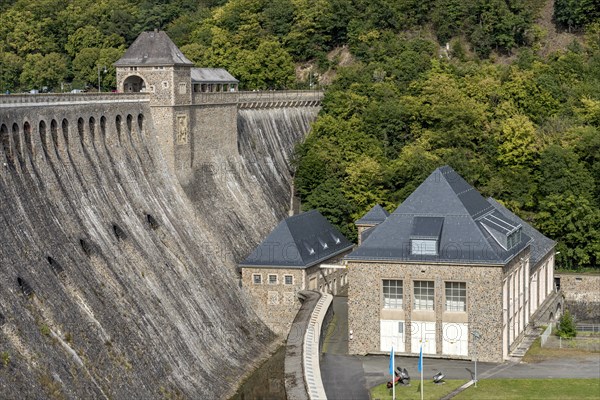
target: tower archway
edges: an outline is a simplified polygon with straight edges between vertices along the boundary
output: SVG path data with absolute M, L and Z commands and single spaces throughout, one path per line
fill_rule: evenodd
M 143 92 L 146 90 L 146 86 L 145 82 L 143 78 L 137 75 L 131 75 L 124 80 L 123 85 L 123 92 L 127 93 L 138 92 Z

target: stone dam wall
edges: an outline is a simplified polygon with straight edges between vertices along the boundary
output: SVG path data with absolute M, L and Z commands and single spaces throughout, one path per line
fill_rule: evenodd
M 575 318 L 577 322 L 588 323 L 600 323 L 600 274 L 594 274 L 560 273 L 554 276 L 560 281 L 560 288 L 564 295 L 565 306 Z
M 310 106 L 293 109 L 240 110 L 238 118 L 238 153 L 216 152 L 205 160 L 198 160 L 191 181 L 182 187 L 166 166 L 156 139 L 159 135 L 153 123 L 149 104 L 143 95 L 64 96 L 28 96 L 21 102 L 0 101 L 0 398 L 225 398 L 234 392 L 240 378 L 266 351 L 274 336 L 257 318 L 240 288 L 234 265 L 288 212 L 291 176 L 289 161 L 295 143 L 306 135 L 319 107 Z

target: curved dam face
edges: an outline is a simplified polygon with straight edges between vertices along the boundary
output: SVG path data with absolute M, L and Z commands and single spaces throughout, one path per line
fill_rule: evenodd
M 0 108 L 0 398 L 167 398 L 180 396 L 190 398 L 224 398 L 236 388 L 237 380 L 273 341 L 273 336 L 250 309 L 234 272 L 235 263 L 285 215 L 288 208 L 291 177 L 288 161 L 295 142 L 303 138 L 316 114 L 317 108 L 290 110 L 241 110 L 238 118 L 240 154 L 215 155 L 194 172 L 194 182 L 183 190 L 166 167 L 158 147 L 149 105 L 140 97 L 123 95 L 113 102 L 99 98 L 79 105 L 55 103 Z
M 234 267 L 251 252 L 254 247 L 276 226 L 279 221 L 288 215 L 293 177 L 290 162 L 296 145 L 305 138 L 320 109 L 314 106 L 301 107 L 253 109 L 239 109 L 237 116 L 237 150 L 218 151 L 204 155 L 202 161 L 198 162 L 190 182 L 183 187 L 199 216 L 211 226 L 216 227 L 222 234 L 218 241 L 208 244 Z

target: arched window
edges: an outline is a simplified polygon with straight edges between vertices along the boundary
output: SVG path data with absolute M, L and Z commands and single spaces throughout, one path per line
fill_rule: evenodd
M 68 136 L 69 130 L 68 121 L 67 119 L 63 119 L 62 122 L 62 129 L 63 135 L 65 142 L 66 146 L 68 147 L 69 140 Z
M 132 130 L 132 120 L 133 118 L 131 114 L 128 114 L 127 119 L 127 125 L 128 133 L 131 134 Z
M 42 144 L 43 150 L 45 155 L 48 156 L 48 144 L 47 129 L 45 121 L 41 120 L 39 124 L 39 132 Z
M 23 127 L 25 144 L 26 145 L 29 156 L 32 157 L 34 156 L 33 148 L 33 144 L 31 132 L 31 126 L 29 122 L 25 122 Z
M 138 92 L 144 92 L 146 88 L 145 82 L 140 76 L 133 75 L 126 78 L 123 83 L 123 92 L 127 93 Z
M 58 148 L 58 125 L 56 120 L 52 119 L 51 124 L 51 134 L 52 138 L 55 148 Z
M 95 119 L 94 117 L 90 117 L 89 120 L 89 129 L 91 137 L 91 140 L 94 141 L 95 139 Z
M 6 157 L 7 161 L 12 164 L 13 161 L 12 156 L 12 151 L 10 145 L 10 139 L 8 131 L 6 125 L 2 124 L 0 128 L 0 139 L 1 145 Z
M 82 146 L 84 145 L 84 122 L 83 118 L 80 117 L 78 120 L 77 128 L 78 126 L 78 132 Z
M 23 154 L 22 150 L 18 124 L 14 123 L 12 127 L 13 143 L 19 163 L 22 165 L 24 163 Z
M 138 124 L 139 132 L 141 133 L 143 132 L 144 124 L 144 118 L 143 114 L 139 114 L 138 117 Z
M 119 115 L 117 115 L 115 121 L 117 133 L 119 141 L 120 143 L 121 139 L 122 119 L 123 118 Z
M 101 116 L 100 121 L 100 132 L 103 140 L 105 139 L 106 135 L 106 118 L 105 116 Z

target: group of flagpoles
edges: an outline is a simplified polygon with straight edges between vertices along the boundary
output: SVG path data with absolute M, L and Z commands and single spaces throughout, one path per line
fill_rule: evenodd
M 391 375 L 391 380 L 393 393 L 392 396 L 392 400 L 396 400 L 395 393 L 396 382 L 395 379 L 395 363 L 394 350 L 393 345 L 390 354 L 389 371 Z M 422 341 L 420 347 L 420 352 L 418 364 L 418 370 L 420 373 L 420 388 L 421 400 L 423 400 L 424 396 L 423 387 L 423 356 Z

